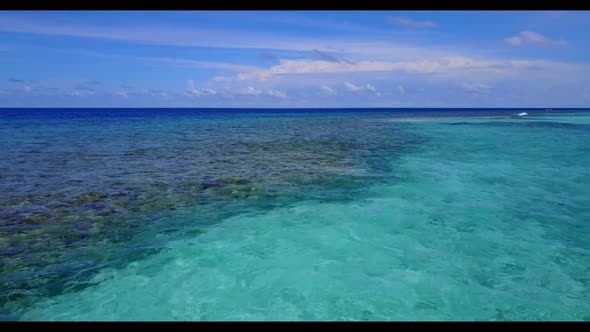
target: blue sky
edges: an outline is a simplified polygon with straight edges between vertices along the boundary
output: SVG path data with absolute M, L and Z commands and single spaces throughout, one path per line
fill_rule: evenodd
M 0 107 L 585 107 L 590 106 L 590 44 L 586 33 L 590 30 L 590 11 L 332 11 L 161 11 L 99 11 L 36 12 L 0 11 Z

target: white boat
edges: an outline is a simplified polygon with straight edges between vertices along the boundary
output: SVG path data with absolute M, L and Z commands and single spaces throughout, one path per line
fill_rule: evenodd
M 528 115 L 528 113 L 524 112 L 522 112 L 515 115 L 520 116 L 524 116 Z

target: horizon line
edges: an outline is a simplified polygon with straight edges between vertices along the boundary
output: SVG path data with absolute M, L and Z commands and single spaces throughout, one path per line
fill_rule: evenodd
M 586 107 L 520 107 L 517 106 L 513 107 L 0 107 L 0 110 L 13 109 L 200 109 L 221 110 L 225 109 L 240 110 L 272 109 L 281 110 L 298 110 L 331 109 L 389 109 L 393 110 L 400 109 L 526 109 L 545 110 L 568 109 L 590 109 L 590 106 Z

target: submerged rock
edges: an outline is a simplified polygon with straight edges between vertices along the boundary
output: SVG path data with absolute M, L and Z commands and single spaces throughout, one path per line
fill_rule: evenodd
M 201 186 L 203 189 L 214 188 L 218 188 L 227 185 L 227 182 L 226 182 L 222 180 L 207 180 L 201 182 Z
M 50 217 L 50 216 L 42 214 L 37 214 L 22 220 L 21 223 L 29 224 L 32 223 L 37 223 L 45 221 L 49 219 Z
M 90 192 L 92 193 L 83 194 L 76 197 L 72 203 L 77 204 L 79 204 L 94 203 L 107 198 L 109 196 L 107 195 L 102 193 L 94 192 Z

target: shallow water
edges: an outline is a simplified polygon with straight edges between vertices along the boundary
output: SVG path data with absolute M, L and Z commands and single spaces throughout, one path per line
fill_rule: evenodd
M 0 122 L 3 149 L 10 156 L 0 162 L 2 191 L 2 303 L 7 319 L 36 320 L 590 320 L 590 169 L 590 113 L 559 114 L 539 112 L 523 118 L 496 118 L 519 112 L 434 112 L 408 114 L 391 112 L 257 113 L 195 113 L 169 113 L 62 116 L 36 115 L 3 116 Z

